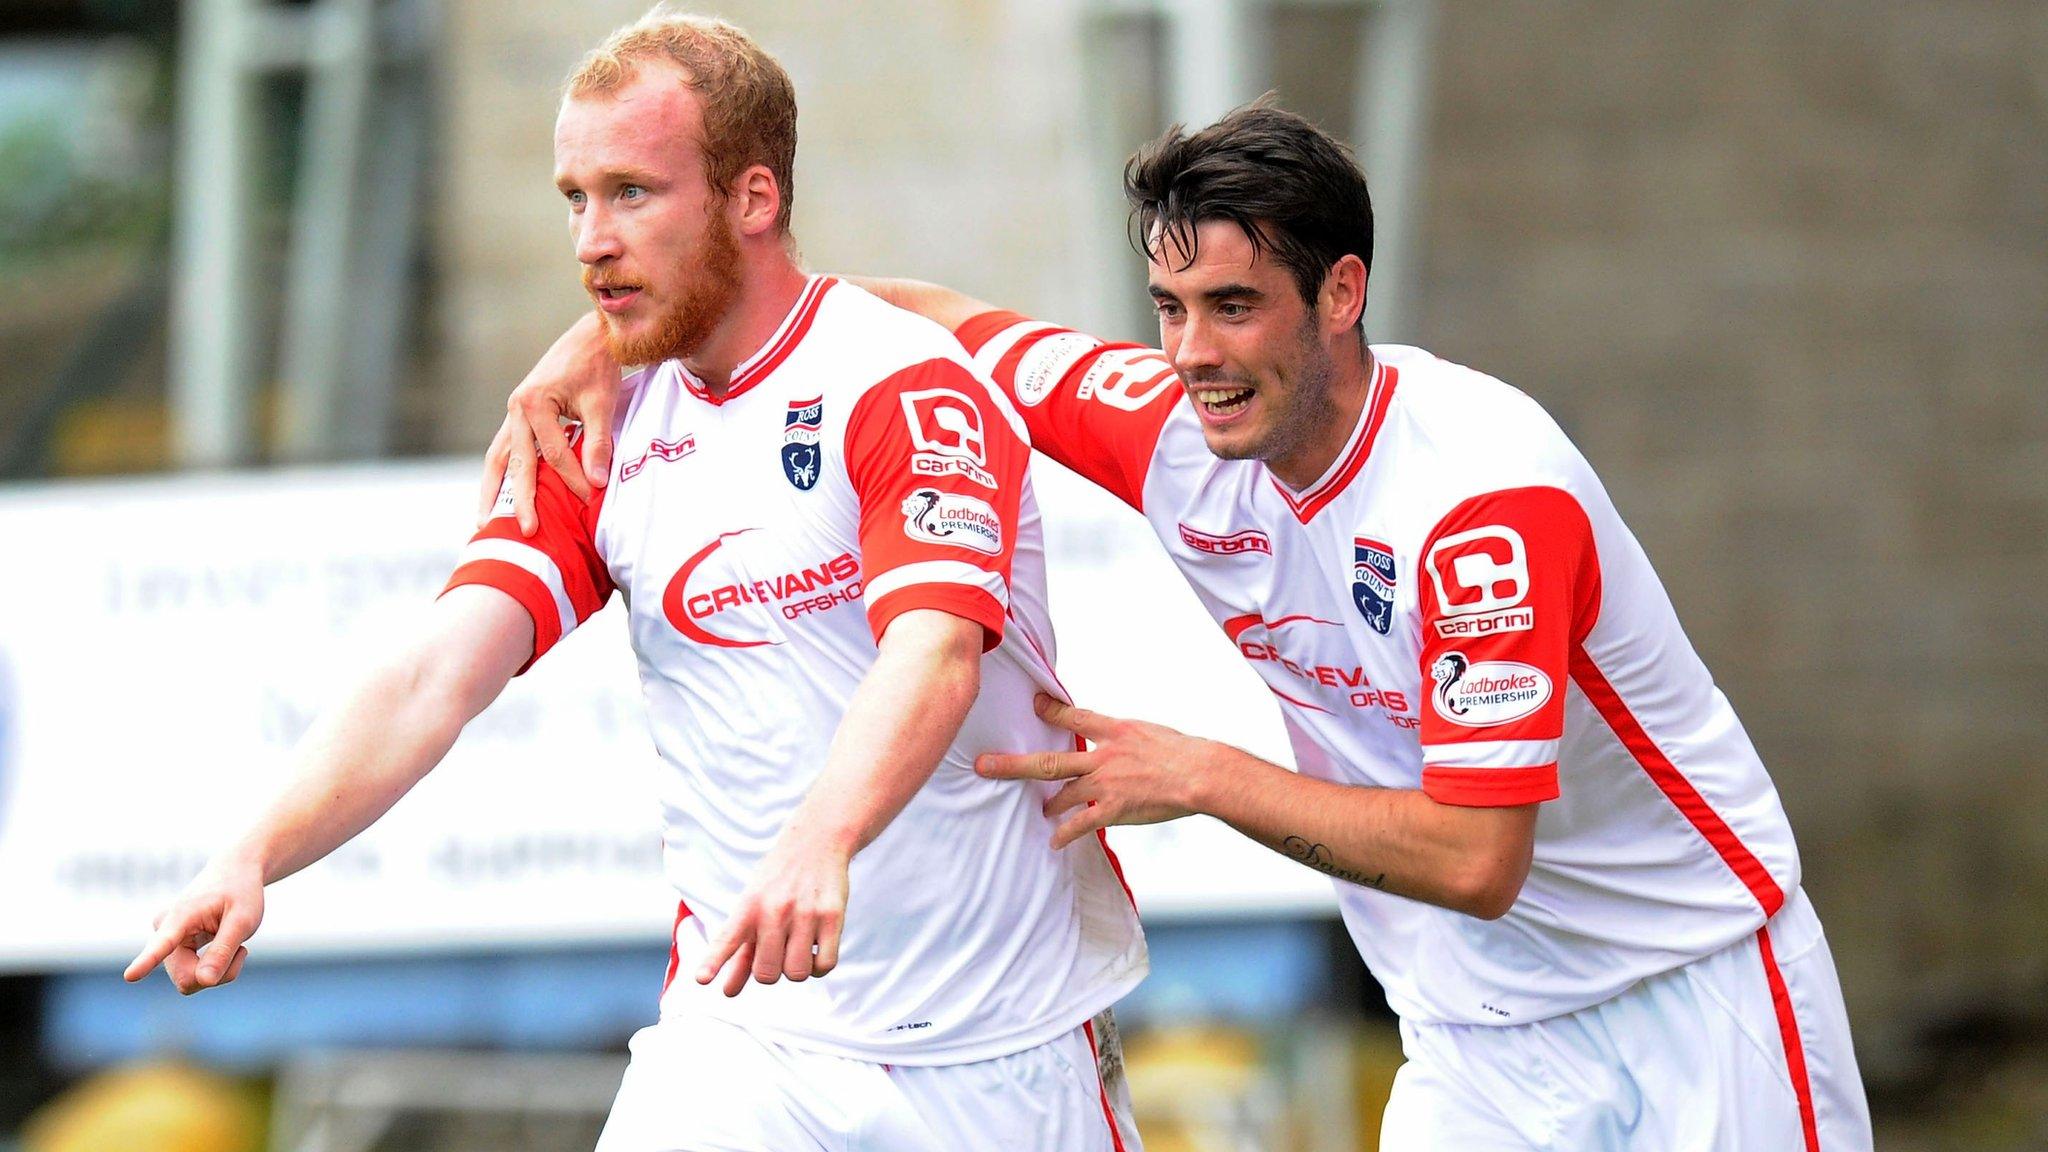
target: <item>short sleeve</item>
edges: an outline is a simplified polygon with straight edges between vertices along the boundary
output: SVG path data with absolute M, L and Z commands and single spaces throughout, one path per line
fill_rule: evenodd
M 1027 426 L 1031 445 L 1141 511 L 1145 481 L 1164 425 L 1183 395 L 1180 379 L 1162 352 L 1139 345 L 1113 343 L 1006 311 L 991 311 L 969 319 L 956 331 L 956 337 L 1016 406 Z
M 576 497 L 551 467 L 539 467 L 536 495 L 537 533 L 530 539 L 522 536 L 514 513 L 509 479 L 501 492 L 490 520 L 472 537 L 442 593 L 463 585 L 483 585 L 503 591 L 523 606 L 534 622 L 534 654 L 521 669 L 521 673 L 605 604 L 615 588 L 594 543 L 594 529 L 606 489 L 601 489 L 588 505 Z
M 1511 806 L 1554 799 L 1560 794 L 1557 766 L 1571 647 L 1589 630 L 1599 608 L 1600 578 L 1589 519 L 1575 497 L 1558 487 L 1529 487 L 1487 493 L 1459 504 L 1433 528 L 1420 554 L 1421 672 L 1427 702 L 1422 711 L 1423 791 L 1439 802 L 1467 806 Z
M 987 650 L 1001 642 L 1009 601 L 1009 581 L 1030 448 L 979 378 L 961 363 L 937 358 L 900 371 L 864 392 L 848 419 L 843 455 L 858 504 L 864 592 L 870 624 L 878 641 L 893 618 L 915 608 L 933 608 L 982 624 Z

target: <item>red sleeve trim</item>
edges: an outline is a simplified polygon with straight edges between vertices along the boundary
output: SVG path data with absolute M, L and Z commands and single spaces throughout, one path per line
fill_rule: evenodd
M 994 310 L 978 314 L 962 323 L 955 331 L 955 337 L 971 355 L 977 354 L 986 343 L 1000 332 L 1016 324 L 1028 322 L 1030 318 L 1016 312 L 1005 310 Z
M 907 586 L 890 592 L 868 606 L 868 615 L 874 637 L 878 643 L 890 622 L 907 611 L 918 609 L 934 609 L 980 624 L 984 631 L 983 652 L 991 651 L 1001 643 L 1005 622 L 1005 613 L 997 599 L 984 589 L 956 584 L 931 583 Z
M 535 637 L 533 654 L 515 674 L 522 674 L 560 640 L 560 613 L 553 595 L 538 577 L 514 564 L 499 560 L 483 559 L 463 563 L 455 570 L 441 594 L 460 586 L 479 585 L 493 588 L 510 596 L 521 605 L 532 619 Z
M 1504 768 L 1427 767 L 1422 774 L 1422 791 L 1437 803 L 1465 807 L 1507 807 L 1555 800 L 1561 795 L 1556 763 L 1537 766 Z

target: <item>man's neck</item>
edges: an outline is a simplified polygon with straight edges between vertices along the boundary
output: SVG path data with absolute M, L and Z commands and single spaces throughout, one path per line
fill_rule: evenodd
M 683 363 L 714 397 L 723 397 L 736 367 L 754 355 L 768 342 L 800 297 L 808 278 L 787 256 L 779 253 L 743 274 L 741 291 L 723 321 L 697 351 L 683 358 Z
M 1329 388 L 1331 411 L 1299 446 L 1283 455 L 1276 455 L 1265 460 L 1268 471 L 1296 493 L 1307 489 L 1328 473 L 1348 443 L 1362 416 L 1369 396 L 1375 361 L 1362 338 L 1357 343 L 1357 353 L 1340 355 L 1334 366 L 1335 373 Z

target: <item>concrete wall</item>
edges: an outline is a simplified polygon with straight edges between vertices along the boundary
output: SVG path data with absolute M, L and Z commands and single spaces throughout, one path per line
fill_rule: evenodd
M 1874 1075 L 1902 1075 L 1919 1029 L 1981 1006 L 2039 1004 L 2048 985 L 2048 755 L 2048 614 L 2035 590 L 2048 545 L 2048 10 L 2032 1 L 1574 3 L 1444 3 L 1440 11 L 1417 322 L 1422 342 L 1537 394 L 1584 447 L 1658 564 L 1694 639 L 1744 718 L 1783 788 Z M 1104 46 L 1072 1 L 852 4 L 731 3 L 722 8 L 785 60 L 803 105 L 796 228 L 814 267 L 923 274 L 1064 320 L 1105 323 L 1128 280 L 1095 98 L 1151 82 L 1137 61 L 1083 75 L 1084 52 Z M 582 48 L 639 11 L 638 1 L 449 3 L 446 150 L 440 203 L 445 448 L 480 448 L 510 386 L 581 305 L 547 154 L 555 85 Z
M 2048 610 L 2038 592 L 2048 539 L 2048 10 L 2035 3 L 1585 3 L 1444 7 L 1421 319 L 1432 346 L 1536 393 L 1584 447 L 1660 569 L 1690 632 L 1773 769 L 1801 842 L 1809 887 L 1825 919 L 1874 1072 L 1895 1071 L 1905 1034 L 1987 1002 L 2042 1002 L 2048 949 Z
M 1075 269 L 1104 262 L 1072 223 L 1086 213 L 1077 53 L 1080 32 L 1067 5 L 983 0 L 937 5 L 908 0 L 872 0 L 859 4 L 787 4 L 752 0 L 703 8 L 740 24 L 783 62 L 799 90 L 800 120 L 793 229 L 810 266 L 817 270 L 924 276 L 1007 301 L 1087 321 L 1073 309 Z M 551 338 L 587 305 L 576 282 L 562 202 L 551 180 L 551 131 L 560 82 L 584 51 L 647 8 L 640 0 L 604 0 L 568 5 L 546 0 L 448 4 L 446 163 L 441 194 L 442 333 L 447 385 L 444 447 L 481 449 L 502 415 L 503 399 Z

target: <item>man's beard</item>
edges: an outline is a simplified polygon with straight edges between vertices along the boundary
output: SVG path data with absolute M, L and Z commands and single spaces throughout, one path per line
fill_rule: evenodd
M 731 224 L 714 208 L 706 230 L 704 250 L 697 267 L 684 276 L 680 295 L 659 319 L 651 332 L 636 338 L 623 335 L 610 315 L 603 315 L 606 344 L 614 359 L 622 365 L 642 365 L 683 358 L 699 350 L 731 309 L 740 292 L 742 280 L 740 250 Z
M 1266 415 L 1263 436 L 1239 443 L 1208 444 L 1213 454 L 1223 459 L 1251 459 L 1265 461 L 1291 456 L 1313 437 L 1320 428 L 1336 418 L 1336 407 L 1330 396 L 1336 368 L 1318 340 L 1313 315 L 1296 332 L 1300 354 L 1284 397 L 1264 387 L 1258 393 L 1272 405 Z M 1195 386 L 1250 386 L 1252 382 L 1216 372 L 1185 381 L 1191 393 Z

